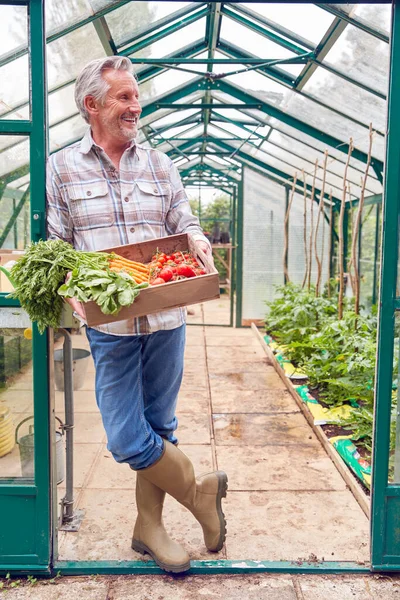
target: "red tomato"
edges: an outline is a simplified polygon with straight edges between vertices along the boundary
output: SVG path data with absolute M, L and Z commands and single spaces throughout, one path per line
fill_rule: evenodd
M 189 278 L 191 277 L 195 277 L 196 275 L 195 271 L 188 265 L 179 265 L 177 268 L 177 275 Z
M 160 261 L 163 265 L 166 261 L 166 260 L 165 256 L 163 256 L 161 255 L 158 260 L 159 263 Z
M 164 284 L 165 282 L 165 280 L 160 277 L 157 277 L 152 283 L 151 281 L 151 285 L 157 285 Z
M 201 269 L 198 273 L 198 275 L 203 275 L 207 274 L 205 270 L 203 269 Z
M 159 274 L 159 278 L 161 278 L 165 281 L 163 282 L 167 282 L 171 280 L 173 276 L 173 272 L 171 268 L 169 267 L 164 267 Z
M 170 255 L 166 255 L 166 261 L 168 261 L 172 260 L 172 256 Z
M 163 263 L 160 261 L 158 261 L 155 266 L 158 268 L 163 268 Z

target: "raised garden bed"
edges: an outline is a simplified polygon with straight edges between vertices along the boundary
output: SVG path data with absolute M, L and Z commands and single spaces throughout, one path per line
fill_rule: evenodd
M 301 410 L 310 426 L 321 443 L 343 478 L 346 484 L 351 490 L 353 494 L 366 516 L 369 517 L 370 509 L 370 499 L 368 495 L 368 489 L 362 485 L 341 457 L 329 440 L 327 430 L 333 433 L 331 424 L 322 426 L 315 424 L 315 417 L 307 405 L 301 397 L 295 385 L 287 375 L 271 349 L 264 339 L 263 335 L 253 323 L 252 329 L 271 363 Z M 333 432 L 337 434 L 337 429 Z

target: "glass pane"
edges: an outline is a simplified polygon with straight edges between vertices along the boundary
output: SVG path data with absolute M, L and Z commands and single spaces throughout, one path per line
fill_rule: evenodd
M 78 116 L 72 118 L 59 125 L 55 126 L 50 129 L 50 151 L 54 152 L 82 138 L 88 126 L 79 114 Z
M 84 19 L 93 14 L 92 8 L 87 0 L 70 0 L 67 2 L 61 2 L 58 0 L 46 0 L 45 4 L 46 8 L 46 31 L 47 35 L 51 32 L 61 30 L 73 23 Z
M 106 16 L 106 20 L 113 38 L 117 46 L 122 46 L 127 43 L 139 31 L 150 27 L 150 25 L 155 23 L 165 16 L 168 16 L 191 4 L 186 2 L 131 2 L 117 9 Z
M 0 141 L 3 147 L 10 147 L 0 152 L 0 183 L 8 183 L 22 176 L 21 171 L 25 168 L 26 172 L 29 172 L 29 138 L 24 136 L 0 136 Z
M 13 118 L 20 119 L 29 117 L 29 112 L 25 110 L 24 112 L 18 111 L 11 115 L 12 109 L 22 103 L 26 102 L 29 97 L 29 61 L 27 54 L 0 67 L 0 79 L 1 83 L 0 90 L 0 118 L 5 118 L 9 119 Z
M 143 58 L 141 57 L 158 58 L 163 57 L 175 53 L 182 48 L 190 44 L 193 44 L 195 40 L 204 39 L 205 35 L 206 18 L 203 18 L 169 35 L 167 35 L 158 41 L 143 48 L 139 51 L 132 54 L 131 58 Z
M 390 4 L 379 4 L 371 5 L 357 4 L 354 9 L 353 15 L 360 18 L 367 23 L 373 28 L 378 25 L 379 29 L 386 31 L 389 35 L 391 24 L 391 8 Z
M 26 46 L 28 37 L 27 14 L 27 6 L 6 6 L 2 5 L 0 8 L 0 56 L 11 53 L 14 50 L 21 46 Z
M 389 45 L 351 25 L 347 25 L 345 30 L 327 55 L 325 61 L 344 72 L 349 76 L 385 94 L 387 93 L 388 81 L 389 57 Z M 378 8 L 370 6 L 371 10 Z
M 290 4 L 290 8 L 284 5 L 264 3 L 240 3 L 254 12 L 286 28 L 292 32 L 316 44 L 320 41 L 326 31 L 333 21 L 333 16 L 327 12 L 317 7 L 310 4 Z
M 379 243 L 376 249 L 376 233 L 378 205 L 371 206 L 367 206 L 363 209 L 362 222 L 361 244 L 360 253 L 360 288 L 361 302 L 366 309 L 370 311 L 373 303 L 374 289 L 374 276 L 376 272 L 376 264 L 378 260 L 380 252 Z
M 22 251 L 30 240 L 30 206 L 29 183 L 23 180 L 29 173 L 29 138 L 25 137 L 17 139 L 9 136 L 1 136 L 0 140 L 5 142 L 11 147 L 0 152 L 0 252 L 4 251 L 6 255 L 15 250 Z M 5 265 L 0 257 L 0 264 Z M 7 284 L 6 278 L 2 283 Z M 10 291 L 2 289 L 0 291 Z
M 49 90 L 76 77 L 82 68 L 90 61 L 105 56 L 104 50 L 92 24 L 89 24 L 74 31 L 67 35 L 52 42 L 47 45 L 47 62 L 48 80 Z
M 29 320 L 17 315 L 18 309 L 2 307 L 1 311 L 0 328 L 0 478 L 34 478 L 33 457 L 33 429 L 32 344 Z M 11 268 L 15 260 L 19 259 L 30 239 L 30 206 L 29 185 L 26 180 L 29 170 L 29 141 L 27 137 L 16 139 L 10 136 L 1 136 L 1 140 L 6 145 L 16 144 L 0 154 L 0 264 L 7 269 Z M 0 293 L 12 292 L 12 286 L 6 276 L 0 273 Z
M 189 73 L 178 70 L 169 70 L 141 84 L 140 85 L 140 96 L 142 102 L 153 99 L 163 94 L 171 91 L 178 86 L 187 84 L 194 79 L 194 75 Z
M 14 318 L 16 327 L 0 328 L 0 480 L 4 478 L 24 478 L 33 479 L 34 473 L 33 403 L 32 366 L 32 343 L 30 339 L 29 326 L 25 329 L 21 327 L 21 317 Z M 0 251 L 0 260 L 3 265 L 10 261 L 7 255 Z M 6 291 L 7 284 L 1 275 L 0 279 L 1 291 Z M 6 309 L 2 308 L 3 314 Z
M 389 483 L 400 484 L 400 414 L 398 408 L 400 404 L 400 364 L 399 360 L 400 352 L 400 314 L 396 311 L 395 316 L 394 347 L 393 384 L 391 418 L 390 441 L 389 468 Z M 399 290 L 397 290 L 397 296 L 399 296 Z M 399 284 L 399 276 L 398 278 L 398 286 Z
M 386 118 L 386 101 L 362 89 L 323 69 L 317 69 L 303 88 L 305 92 L 349 116 L 363 122 L 367 125 L 371 122 L 374 129 L 382 132 L 385 130 Z
M 49 120 L 50 126 L 64 118 L 74 115 L 78 112 L 74 98 L 74 85 L 70 85 L 62 89 L 48 95 Z
M 271 59 L 287 58 L 295 56 L 292 52 L 263 36 L 236 22 L 231 19 L 223 18 L 221 28 L 221 39 L 237 46 L 238 45 L 247 52 L 265 58 L 266 60 Z

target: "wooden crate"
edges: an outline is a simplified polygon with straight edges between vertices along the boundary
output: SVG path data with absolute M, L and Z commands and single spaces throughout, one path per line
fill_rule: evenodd
M 149 263 L 156 250 L 170 254 L 177 251 L 190 251 L 203 266 L 207 274 L 188 279 L 171 282 L 143 289 L 135 301 L 131 306 L 122 308 L 116 316 L 103 314 L 96 303 L 90 302 L 85 304 L 86 319 L 89 326 L 95 326 L 146 315 L 174 308 L 185 306 L 219 298 L 219 275 L 212 262 L 203 253 L 199 254 L 196 249 L 195 243 L 189 234 L 179 234 L 162 238 L 158 238 L 140 243 L 105 249 L 104 252 L 114 252 L 126 258 L 143 263 Z

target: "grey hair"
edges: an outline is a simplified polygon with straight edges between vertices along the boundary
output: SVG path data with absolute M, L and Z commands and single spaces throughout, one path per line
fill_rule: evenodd
M 80 73 L 76 81 L 75 88 L 75 100 L 78 110 L 85 121 L 89 123 L 89 115 L 84 104 L 85 97 L 92 95 L 98 102 L 103 102 L 110 86 L 102 76 L 103 72 L 110 69 L 125 71 L 129 72 L 135 77 L 132 63 L 128 57 L 112 56 L 91 61 L 86 65 Z

